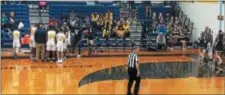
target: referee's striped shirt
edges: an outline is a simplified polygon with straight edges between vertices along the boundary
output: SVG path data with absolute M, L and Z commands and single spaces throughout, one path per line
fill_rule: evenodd
M 139 61 L 138 56 L 135 52 L 133 52 L 129 54 L 128 59 L 128 67 L 131 68 L 136 68 L 136 63 Z

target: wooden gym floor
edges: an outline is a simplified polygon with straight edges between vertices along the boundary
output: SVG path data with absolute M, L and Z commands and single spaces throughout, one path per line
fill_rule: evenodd
M 9 59 L 9 58 L 1 60 L 2 88 L 2 94 L 126 94 L 128 79 L 118 80 L 106 80 L 94 82 L 83 85 L 79 87 L 79 83 L 83 78 L 91 73 L 98 71 L 102 69 L 108 68 L 125 65 L 127 62 L 127 56 L 112 56 L 110 57 L 83 57 L 78 59 L 76 58 L 69 58 L 62 64 L 57 65 L 53 62 L 34 62 L 27 58 L 19 59 Z M 191 76 L 190 77 L 180 78 L 150 78 L 142 79 L 139 94 L 225 94 L 224 89 L 225 77 L 211 77 L 199 78 Z M 153 62 L 159 63 L 160 62 L 188 62 L 192 60 L 189 56 L 184 54 L 196 54 L 198 50 L 190 49 L 191 50 L 182 51 L 176 50 L 172 51 L 160 52 L 140 52 L 140 55 L 145 55 L 149 54 L 149 56 L 140 56 L 140 63 Z M 129 52 L 109 52 L 107 53 L 98 53 L 98 55 L 127 55 Z M 10 53 L 2 53 L 2 56 L 5 56 Z M 158 54 L 165 54 L 165 56 L 157 55 Z M 182 54 L 180 55 L 169 55 L 171 54 Z

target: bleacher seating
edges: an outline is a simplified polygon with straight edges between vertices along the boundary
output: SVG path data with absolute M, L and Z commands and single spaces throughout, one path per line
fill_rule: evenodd
M 70 10 L 74 10 L 75 13 L 79 15 L 90 15 L 95 12 L 102 13 L 104 13 L 108 11 L 106 10 L 111 10 L 113 13 L 114 19 L 119 19 L 119 6 L 108 6 L 98 5 L 100 4 L 96 5 L 81 5 L 79 2 L 78 5 L 72 5 L 67 2 L 68 3 L 57 3 L 59 4 L 51 3 L 49 5 L 49 13 L 50 17 L 54 17 L 58 19 L 59 19 L 62 12 L 69 13 L 72 11 Z
M 29 15 L 29 9 L 27 5 L 12 4 L 8 5 L 9 4 L 4 4 L 2 5 L 1 6 L 1 11 L 5 13 L 7 17 L 8 15 L 9 17 L 9 13 L 12 12 L 16 13 L 15 14 L 15 18 L 17 22 L 18 21 L 22 20 L 24 24 L 24 28 L 22 34 L 21 32 L 21 36 L 25 36 L 23 35 L 27 34 L 28 30 L 30 26 Z M 1 46 L 4 47 L 12 47 L 12 39 L 1 39 L 1 43 L 2 41 Z
M 172 14 L 173 10 L 173 8 L 171 7 L 161 7 L 155 6 L 154 8 L 154 5 L 151 9 L 151 11 L 157 13 L 157 14 L 161 12 L 161 13 L 165 14 L 168 13 Z M 139 20 L 145 20 L 146 18 L 146 17 L 145 13 L 146 15 L 145 6 L 141 6 L 139 7 L 138 8 L 138 14 Z

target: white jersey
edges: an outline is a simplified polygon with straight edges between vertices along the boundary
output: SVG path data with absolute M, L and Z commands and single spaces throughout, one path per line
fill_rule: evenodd
M 30 41 L 29 46 L 33 48 L 35 47 L 35 40 L 34 36 L 37 29 L 36 27 L 32 26 L 30 30 Z
M 48 41 L 54 41 L 56 36 L 56 31 L 52 30 L 50 30 L 50 32 L 49 30 L 47 34 L 48 36 Z
M 37 29 L 36 27 L 32 26 L 30 32 L 30 36 L 33 40 L 35 38 L 33 38 L 35 33 Z
M 64 43 L 62 42 L 64 42 L 66 38 L 65 34 L 60 32 L 61 33 L 58 33 L 56 37 L 57 37 L 57 43 L 60 42 Z
M 47 35 L 48 39 L 47 40 L 47 45 L 46 50 L 49 51 L 55 51 L 56 49 L 55 41 L 56 33 L 54 30 L 49 30 L 51 31 L 48 31 Z
M 13 40 L 19 40 L 20 38 L 20 31 L 16 30 L 14 31 L 13 32 Z
M 65 50 L 65 45 L 64 44 L 66 43 L 64 43 L 66 39 L 66 37 L 64 33 L 60 32 L 61 33 L 58 33 L 56 37 L 57 37 L 57 51 L 62 52 L 63 52 L 64 48 Z
M 14 31 L 13 32 L 13 48 L 19 48 L 21 46 L 20 43 L 20 31 L 16 30 Z

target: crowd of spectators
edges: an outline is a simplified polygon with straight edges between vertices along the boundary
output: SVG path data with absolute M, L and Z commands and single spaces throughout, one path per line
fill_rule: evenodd
M 100 14 L 96 13 L 96 12 L 91 15 L 91 24 L 93 31 L 96 31 L 99 37 L 106 38 L 106 39 L 110 37 L 119 38 L 126 39 L 124 38 L 129 37 L 129 29 L 130 23 L 126 17 L 124 20 L 117 20 L 113 19 L 113 14 L 112 12 L 108 10 L 105 14 Z
M 151 11 L 151 7 L 146 7 L 146 16 L 147 18 L 152 20 L 152 24 L 150 25 L 145 25 L 146 27 L 150 27 L 149 30 L 143 30 L 145 31 L 149 31 L 155 33 L 162 33 L 164 37 L 165 35 L 166 41 L 166 46 L 168 46 L 173 47 L 175 43 L 176 44 L 181 42 L 182 44 L 183 50 L 185 50 L 186 46 L 186 41 L 189 41 L 190 37 L 188 36 L 190 32 L 187 27 L 189 26 L 182 24 L 181 21 L 181 16 L 175 16 L 169 13 L 164 13 L 166 14 L 153 12 Z

